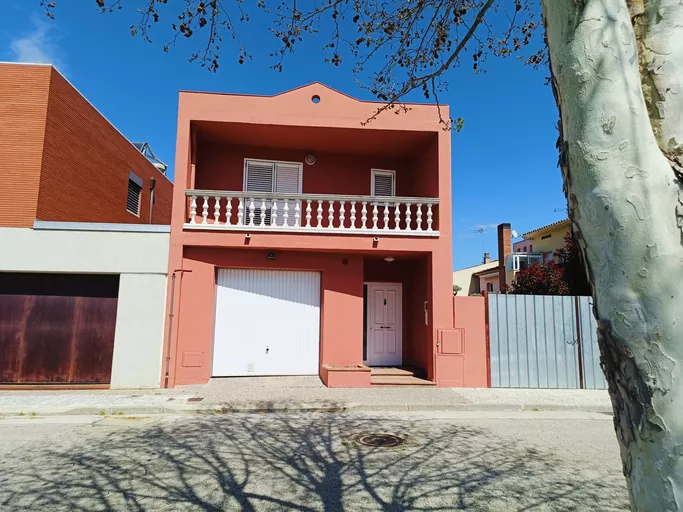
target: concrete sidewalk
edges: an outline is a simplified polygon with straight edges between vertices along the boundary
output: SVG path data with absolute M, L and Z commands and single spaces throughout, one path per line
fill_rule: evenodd
M 0 391 L 0 416 L 17 415 L 88 414 L 159 414 L 253 412 L 289 412 L 396 411 L 472 411 L 567 410 L 611 413 L 611 403 L 606 391 L 584 390 L 430 388 L 386 388 L 330 389 L 325 387 L 317 377 L 246 377 L 213 379 L 206 385 L 186 386 L 168 390 Z

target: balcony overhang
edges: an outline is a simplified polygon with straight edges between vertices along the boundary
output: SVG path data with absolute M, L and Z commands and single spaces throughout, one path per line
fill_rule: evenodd
M 371 129 L 360 127 L 356 129 L 352 128 L 309 126 L 301 126 L 203 121 L 192 121 L 198 143 L 215 143 L 288 149 L 295 149 L 313 152 L 330 153 L 341 153 L 353 155 L 388 155 L 394 157 L 412 157 L 421 152 L 438 138 L 437 132 L 420 131 Z

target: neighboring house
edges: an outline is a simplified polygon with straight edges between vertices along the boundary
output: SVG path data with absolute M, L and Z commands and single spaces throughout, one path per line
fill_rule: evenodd
M 513 243 L 513 251 L 516 253 L 524 253 L 541 254 L 543 261 L 553 261 L 555 251 L 564 247 L 565 243 L 564 237 L 570 231 L 570 224 L 569 219 L 565 219 L 523 234 L 523 240 Z
M 569 220 L 565 219 L 523 234 L 523 240 L 514 243 L 512 247 L 506 241 L 511 239 L 510 225 L 506 224 L 499 226 L 499 252 L 503 249 L 505 265 L 500 267 L 499 281 L 509 285 L 514 281 L 516 273 L 520 270 L 534 264 L 554 260 L 554 254 L 556 250 L 565 246 L 564 236 L 569 232 Z
M 480 294 L 484 291 L 488 291 L 495 292 L 499 291 L 498 280 L 498 260 L 491 261 L 490 253 L 484 253 L 483 262 L 477 265 L 457 270 L 453 272 L 453 285 L 460 288 L 456 295 L 463 296 Z
M 160 360 L 163 337 L 172 191 L 173 187 L 161 162 L 153 163 L 123 136 L 51 65 L 0 64 L 0 385 L 26 385 L 45 384 L 126 387 L 158 387 L 160 382 Z
M 190 92 L 180 92 L 176 163 L 177 184 L 174 196 L 169 273 L 174 274 L 168 300 L 172 319 L 163 361 L 169 386 L 207 382 L 210 377 L 257 375 L 320 375 L 325 385 L 355 387 L 406 382 L 395 379 L 397 370 L 371 371 L 371 367 L 413 367 L 423 372 L 429 384 L 446 385 L 463 372 L 462 343 L 454 340 L 451 276 L 451 181 L 450 134 L 441 128 L 436 105 L 413 105 L 402 115 L 382 115 L 366 125 L 361 123 L 373 115 L 379 104 L 357 100 L 317 83 L 270 97 Z
M 523 240 L 512 243 L 512 231 L 510 225 L 506 223 L 498 225 L 498 251 L 499 259 L 492 262 L 488 253 L 484 253 L 484 263 L 453 272 L 453 284 L 461 287 L 460 295 L 472 295 L 487 292 L 499 292 L 502 284 L 509 285 L 513 282 L 518 271 L 532 264 L 553 260 L 555 251 L 565 246 L 564 236 L 569 232 L 569 220 L 566 219 L 523 234 Z

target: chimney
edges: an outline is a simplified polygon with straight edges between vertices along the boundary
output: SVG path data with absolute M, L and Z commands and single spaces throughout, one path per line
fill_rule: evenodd
M 498 234 L 498 249 L 499 271 L 499 286 L 500 290 L 504 290 L 506 285 L 506 256 L 512 253 L 511 231 L 511 227 L 509 223 L 504 223 L 497 226 Z
M 491 262 L 490 253 L 488 252 L 484 252 L 483 257 L 483 263 L 486 264 Z

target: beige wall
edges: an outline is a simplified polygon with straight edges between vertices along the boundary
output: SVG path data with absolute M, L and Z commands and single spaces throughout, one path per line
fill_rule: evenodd
M 40 229 L 0 227 L 0 272 L 78 273 L 119 274 L 120 278 L 111 382 L 111 388 L 155 388 L 160 387 L 163 338 L 164 333 L 169 243 L 170 235 L 168 226 L 58 223 L 43 222 Z

